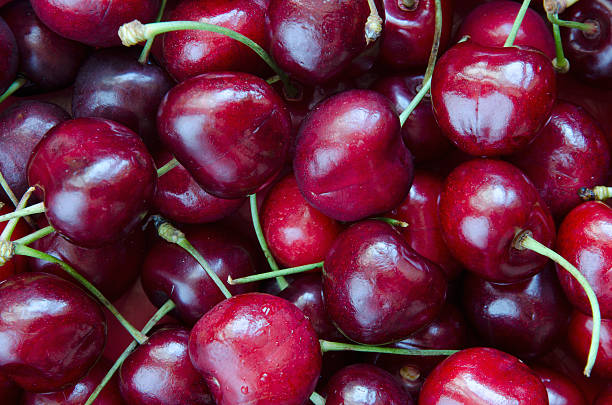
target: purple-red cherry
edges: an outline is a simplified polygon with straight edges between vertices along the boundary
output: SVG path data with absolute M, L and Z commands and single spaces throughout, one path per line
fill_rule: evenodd
M 580 389 L 567 377 L 552 369 L 537 366 L 531 368 L 540 378 L 544 384 L 548 393 L 549 405 L 588 405 Z
M 10 28 L 4 20 L 0 17 L 0 91 L 3 92 L 6 90 L 16 77 L 19 61 L 18 46 L 14 35 Z
M 0 376 L 0 396 L 3 400 L 3 405 L 21 405 L 22 390 L 13 382 L 9 379 L 1 375 Z
M 589 350 L 590 342 L 593 331 L 593 318 L 578 311 L 574 311 L 569 324 L 567 336 L 567 340 L 574 356 L 581 362 L 586 362 Z M 601 319 L 600 338 L 596 361 L 593 370 L 594 375 L 607 379 L 612 378 L 612 320 L 608 319 Z
M 264 404 L 303 405 L 308 399 L 316 385 L 321 369 L 321 352 L 316 333 L 308 320 L 298 308 L 284 299 L 261 293 L 250 293 L 232 297 L 219 304 L 201 318 L 192 330 L 189 339 L 189 355 L 194 366 L 204 377 L 217 405 Z

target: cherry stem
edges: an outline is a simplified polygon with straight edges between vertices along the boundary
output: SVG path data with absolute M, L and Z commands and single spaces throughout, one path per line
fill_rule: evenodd
M 0 97 L 0 103 L 4 102 L 5 100 L 17 91 L 22 87 L 28 82 L 26 78 L 20 77 L 15 80 Z
M 224 27 L 203 22 L 189 21 L 173 21 L 142 24 L 138 19 L 120 26 L 118 34 L 124 46 L 131 46 L 153 38 L 158 35 L 173 31 L 182 30 L 201 30 L 216 33 L 227 36 L 242 43 L 258 54 L 281 79 L 288 94 L 294 94 L 298 91 L 290 82 L 288 75 L 282 70 L 265 50 L 258 44 L 249 38 L 237 32 Z
M 249 196 L 250 201 L 250 205 L 252 221 L 257 238 L 261 248 L 269 264 L 270 268 L 274 271 L 278 271 L 279 267 L 273 256 L 270 251 L 262 230 L 259 217 L 257 203 L 257 194 L 253 194 Z M 280 274 L 276 279 L 278 287 L 281 291 L 288 287 L 288 283 L 285 278 Z
M 403 126 L 413 111 L 418 105 L 424 97 L 429 91 L 431 87 L 431 77 L 422 86 L 419 91 L 411 101 L 407 108 L 401 113 L 399 117 L 400 121 L 400 125 Z
M 3 175 L 1 171 L 0 172 L 0 185 L 7 195 L 15 207 L 17 207 L 19 203 L 14 193 Z M 23 217 L 34 230 L 36 228 L 33 222 L 30 218 L 26 216 L 27 217 Z
M 612 187 L 604 186 L 596 186 L 591 189 L 589 188 L 581 188 L 579 191 L 579 195 L 583 200 L 588 201 L 592 200 L 603 201 L 612 198 Z
M 88 291 L 104 305 L 117 319 L 122 325 L 139 344 L 141 344 L 147 339 L 144 335 L 130 324 L 118 311 L 110 301 L 92 284 L 69 265 L 61 260 L 45 253 L 21 244 L 14 243 L 15 254 L 39 259 L 58 264 L 62 269 L 76 280 Z
M 531 0 L 523 0 L 523 2 L 516 17 L 510 32 L 504 44 L 504 47 L 508 47 L 512 46 L 516 38 L 519 29 L 521 25 L 525 15 L 527 11 Z
M 117 359 L 85 403 L 85 405 L 91 405 L 115 374 L 125 360 L 138 345 L 137 341 L 132 341 L 130 344 Z M 171 300 L 167 300 L 157 311 L 146 324 L 140 332 L 145 336 L 161 319 L 175 308 L 175 303 Z
M 309 398 L 312 403 L 316 405 L 325 405 L 326 399 L 323 397 L 315 391 L 311 394 L 310 398 Z
M 405 349 L 389 347 L 376 346 L 344 343 L 327 341 L 328 340 L 320 340 L 321 349 L 322 353 L 333 351 L 349 351 L 373 353 L 392 354 L 402 355 L 423 356 L 449 356 L 459 351 L 457 350 L 442 350 L 420 349 Z
M 561 36 L 559 26 L 556 24 L 552 24 L 553 35 L 555 43 L 555 48 L 556 56 L 553 60 L 553 65 L 556 70 L 561 73 L 567 73 L 569 70 L 569 61 L 565 58 L 563 48 Z
M 431 50 L 427 67 L 422 83 L 422 87 L 425 87 L 426 84 L 432 77 L 439 50 L 440 43 L 442 30 L 443 20 L 441 2 L 441 0 L 435 0 L 435 28 L 434 39 Z
M 48 226 L 43 228 L 21 238 L 13 241 L 14 244 L 27 245 L 35 241 L 43 238 L 54 232 L 56 230 L 52 226 Z
M 160 177 L 179 165 L 179 162 L 175 159 L 177 158 L 174 158 L 158 169 L 157 170 L 157 176 Z
M 227 280 L 228 284 L 233 285 L 243 284 L 275 278 L 287 275 L 299 274 L 311 270 L 321 268 L 325 265 L 323 261 L 315 263 L 289 268 L 262 273 L 252 275 L 236 279 L 232 279 L 230 275 Z
M 585 376 L 589 377 L 596 360 L 599 344 L 600 337 L 601 317 L 599 305 L 596 295 L 583 274 L 564 258 L 549 248 L 539 242 L 533 238 L 530 231 L 523 231 L 517 238 L 515 245 L 518 249 L 528 249 L 546 257 L 554 261 L 572 275 L 581 286 L 588 297 L 591 308 L 593 320 L 593 328 L 587 362 L 584 371 Z
M 155 39 L 154 37 L 147 40 L 145 44 L 138 60 L 142 64 L 146 64 L 148 60 L 151 49 Z M 162 0 L 158 14 L 155 22 L 160 22 L 163 16 L 165 8 L 166 8 L 167 0 Z
M 267 79 L 266 80 L 267 83 L 271 85 L 276 83 L 282 79 L 277 75 L 274 75 Z
M 184 233 L 173 226 L 161 217 L 156 215 L 152 217 L 152 220 L 160 237 L 170 243 L 173 243 L 179 246 L 189 253 L 200 265 L 206 272 L 226 298 L 230 298 L 233 296 L 222 281 L 210 266 L 209 264 L 195 247 L 189 242 Z
M 367 19 L 365 25 L 365 39 L 367 45 L 371 44 L 379 38 L 382 32 L 383 28 L 383 21 L 378 12 L 375 0 L 368 0 L 368 5 L 370 10 L 370 14 Z
M 573 29 L 577 29 L 583 31 L 587 34 L 593 35 L 597 33 L 599 29 L 597 24 L 589 22 L 581 23 L 582 22 L 570 21 L 562 20 L 559 18 L 557 13 L 551 13 L 547 15 L 548 19 L 552 24 L 567 28 Z
M 378 220 L 386 223 L 395 227 L 399 227 L 404 228 L 409 227 L 409 224 L 406 222 L 391 218 L 385 217 L 374 217 L 370 219 L 377 220 Z
M 547 14 L 555 13 L 560 14 L 569 7 L 578 2 L 580 0 L 543 0 L 543 5 L 545 10 Z
M 21 217 L 35 214 L 44 213 L 45 211 L 44 203 L 41 202 L 22 209 L 18 209 L 10 213 L 5 214 L 0 216 L 0 222 L 4 222 L 14 218 L 18 218 Z
M 0 241 L 9 241 L 16 227 L 19 220 L 19 216 L 10 220 L 9 221 L 0 235 Z M 34 187 L 30 187 L 24 194 L 18 204 L 15 210 L 19 210 L 24 208 L 35 189 Z

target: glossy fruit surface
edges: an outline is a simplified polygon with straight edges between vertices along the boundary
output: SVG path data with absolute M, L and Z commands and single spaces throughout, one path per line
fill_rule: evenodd
M 15 37 L 10 28 L 2 18 L 0 18 L 0 91 L 4 92 L 6 90 L 16 77 L 19 62 L 18 49 Z
M 547 393 L 548 393 L 549 405 L 586 405 L 587 403 L 579 388 L 567 377 L 551 369 L 542 367 L 532 367 L 533 371 L 538 375 L 546 387 Z
M 574 311 L 568 329 L 567 339 L 572 352 L 577 359 L 584 364 L 586 361 L 590 345 L 591 336 L 593 332 L 593 318 L 578 311 Z M 593 370 L 594 375 L 607 379 L 612 378 L 612 320 L 606 319 L 602 319 L 600 331 L 600 338 L 596 361 Z

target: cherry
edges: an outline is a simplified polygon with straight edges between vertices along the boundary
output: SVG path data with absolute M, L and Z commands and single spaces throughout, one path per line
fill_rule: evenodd
M 443 305 L 446 291 L 446 281 L 440 268 L 411 249 L 403 237 L 391 226 L 381 221 L 369 220 L 354 224 L 339 236 L 326 256 L 323 274 L 323 287 L 326 310 L 334 323 L 343 334 L 353 341 L 366 344 L 382 344 L 403 339 L 434 320 Z
M 589 348 L 589 341 L 593 328 L 593 319 L 589 316 L 585 315 L 578 311 L 574 311 L 569 324 L 567 340 L 574 355 L 580 360 L 586 359 Z M 600 336 L 597 359 L 593 370 L 594 374 L 607 379 L 612 378 L 612 320 L 606 319 L 602 319 L 601 323 Z
M 272 253 L 279 263 L 287 267 L 295 267 L 322 261 L 342 228 L 339 223 L 323 214 L 308 204 L 300 193 L 294 176 L 291 174 L 286 176 L 271 188 L 262 206 L 261 215 L 262 228 L 265 238 Z
M 470 12 L 463 22 L 456 36 L 460 39 L 469 34 L 471 40 L 480 45 L 487 46 L 503 46 L 511 30 L 521 5 L 517 2 L 506 0 L 499 0 L 481 4 Z M 534 9 L 528 9 L 522 21 L 514 42 L 514 46 L 532 47 L 546 54 L 551 60 L 555 58 L 555 45 L 553 37 L 544 19 Z
M 258 191 L 278 173 L 284 164 L 289 146 L 291 125 L 289 114 L 282 100 L 263 79 L 244 73 L 207 73 L 182 82 L 169 91 L 160 105 L 158 115 L 158 128 L 160 139 L 201 186 L 209 193 L 222 198 L 241 198 Z
M 444 404 L 450 403 L 500 405 L 510 403 L 521 405 L 544 405 L 548 404 L 547 390 L 537 374 L 515 357 L 495 349 L 489 348 L 470 348 L 452 355 L 439 365 L 429 376 L 425 382 L 419 398 L 419 405 Z
M 547 393 L 548 393 L 549 405 L 587 405 L 587 403 L 578 387 L 567 377 L 551 369 L 542 367 L 532 367 L 532 369 L 540 378 L 546 387 Z
M 354 221 L 385 212 L 397 206 L 407 196 L 412 181 L 413 167 L 411 154 L 401 141 L 399 121 L 388 100 L 383 96 L 373 91 L 363 90 L 350 90 L 338 94 L 327 99 L 318 105 L 303 122 L 299 132 L 293 166 L 298 186 L 305 199 L 325 215 L 340 221 Z
M 100 305 L 78 287 L 71 283 L 56 276 L 42 273 L 22 273 L 0 283 L 0 340 L 4 343 L 0 347 L 0 372 L 14 381 L 27 391 L 36 392 L 57 391 L 75 383 L 87 373 L 101 355 L 106 336 L 106 322 Z
M 610 280 L 610 274 L 612 259 L 612 232 L 611 228 L 612 220 L 612 209 L 606 204 L 599 202 L 585 202 L 577 207 L 568 214 L 559 228 L 556 249 L 560 255 L 576 266 L 589 282 L 598 298 L 603 318 L 612 318 L 612 294 Z M 587 297 L 573 278 L 567 276 L 563 270 L 559 268 L 558 276 L 565 293 L 572 304 L 578 309 L 588 314 L 591 312 Z
M 605 389 L 601 391 L 593 403 L 593 405 L 608 405 L 612 404 L 612 385 L 608 385 Z
M 427 172 L 417 170 L 408 196 L 403 203 L 389 213 L 389 217 L 406 222 L 408 226 L 400 230 L 412 249 L 424 257 L 439 265 L 444 272 L 448 279 L 455 279 L 461 271 L 461 266 L 451 255 L 444 241 L 438 214 L 438 200 L 443 187 L 443 182 L 441 178 Z
M 154 208 L 167 219 L 183 223 L 204 223 L 217 221 L 226 217 L 234 212 L 243 205 L 245 199 L 224 199 L 213 196 L 201 188 L 185 168 L 180 164 L 159 178 L 153 203 Z M 160 151 L 154 155 L 157 166 L 161 167 L 172 160 L 172 155 L 166 151 Z
M 188 353 L 189 332 L 186 328 L 174 327 L 167 327 L 158 330 L 152 334 L 145 344 L 137 348 L 124 362 L 121 367 L 119 376 L 121 393 L 125 401 L 132 405 L 144 404 L 149 405 L 170 405 L 179 404 L 210 405 L 214 404 L 204 381 L 191 363 Z
M 531 48 L 482 46 L 468 40 L 452 47 L 442 56 L 436 65 L 431 84 L 431 92 L 434 113 L 437 121 L 445 135 L 462 150 L 474 156 L 492 156 L 514 153 L 529 144 L 548 120 L 556 97 L 556 82 L 554 69 L 550 61 L 544 54 Z
M 157 177 L 153 160 L 140 138 L 129 129 L 113 121 L 96 118 L 81 118 L 61 123 L 47 133 L 34 150 L 27 169 L 29 183 L 41 191 L 44 196 L 47 217 L 51 225 L 65 237 L 75 244 L 86 247 L 99 247 L 118 240 L 132 231 L 139 222 L 153 196 Z
M 0 282 L 14 275 L 27 271 L 27 261 L 25 257 L 19 256 L 15 256 L 0 267 Z M 23 221 L 17 223 L 10 240 L 16 240 L 29 234 L 31 230 Z M 6 214 L 13 211 L 12 207 L 6 204 L 0 202 L 0 215 Z M 0 233 L 3 231 L 7 223 L 5 223 L 0 225 Z
M 176 305 L 175 313 L 185 324 L 193 325 L 216 304 L 224 300 L 224 296 L 197 261 L 181 247 L 158 239 L 149 250 L 144 263 L 141 277 L 144 289 L 152 303 L 159 307 L 171 298 Z M 208 225 L 185 229 L 187 238 L 208 263 L 221 280 L 226 280 L 228 276 L 239 277 L 254 274 L 256 269 L 249 242 L 227 228 L 219 225 Z M 258 285 L 244 284 L 245 285 L 227 286 L 231 293 L 238 294 L 254 291 Z
M 554 224 L 550 213 L 533 185 L 521 171 L 509 163 L 490 159 L 475 159 L 462 164 L 453 170 L 446 180 L 439 200 L 439 212 L 442 231 L 450 251 L 467 269 L 490 281 L 497 282 L 512 282 L 524 279 L 537 273 L 548 259 L 529 250 L 520 250 L 515 247 L 515 237 L 522 231 L 530 231 L 534 238 L 547 246 L 552 246 L 555 235 Z
M 202 317 L 192 330 L 189 339 L 189 355 L 194 366 L 203 375 L 217 405 L 233 405 L 241 403 L 270 403 L 288 405 L 300 405 L 306 402 L 314 389 L 321 369 L 321 351 L 315 331 L 308 320 L 298 308 L 284 299 L 261 293 L 250 293 L 232 297 L 220 303 Z
M 331 379 L 328 385 L 326 401 L 325 405 L 342 405 L 346 404 L 357 405 L 414 405 L 413 401 L 397 382 L 392 375 L 380 368 L 366 364 L 356 364 L 344 368 L 335 374 Z
M 42 22 L 52 30 L 64 37 L 96 47 L 106 47 L 119 45 L 121 42 L 117 34 L 118 29 L 123 24 L 136 19 L 148 22 L 154 20 L 158 12 L 161 0 L 103 0 L 99 1 L 73 0 L 32 0 L 31 4 L 35 12 Z
M 380 54 L 382 61 L 387 65 L 395 69 L 402 70 L 427 66 L 434 38 L 435 26 L 435 0 L 384 0 L 385 21 Z M 440 49 L 445 49 L 450 39 L 452 23 L 452 16 L 453 0 L 441 0 L 442 26 L 440 44 Z
M 565 333 L 570 313 L 570 307 L 557 280 L 552 265 L 544 270 L 527 280 L 509 284 L 494 284 L 469 273 L 463 282 L 463 306 L 465 315 L 486 344 L 506 351 L 522 358 L 534 357 L 548 351 Z
M 138 54 L 135 50 L 121 49 L 104 49 L 96 52 L 90 56 L 80 70 L 74 88 L 72 102 L 72 113 L 75 118 L 86 117 L 98 117 L 113 120 L 126 126 L 139 134 L 145 141 L 147 145 L 155 145 L 157 141 L 157 135 L 155 121 L 158 107 L 163 97 L 174 84 L 171 78 L 159 67 L 151 63 L 138 63 Z
M 18 47 L 15 36 L 7 24 L 4 19 L 0 18 L 0 92 L 4 92 L 14 80 L 16 76 L 19 62 Z
M 22 393 L 19 387 L 13 382 L 9 379 L 1 375 L 0 376 L 0 396 L 3 400 L 3 404 L 8 405 L 21 405 L 21 400 Z

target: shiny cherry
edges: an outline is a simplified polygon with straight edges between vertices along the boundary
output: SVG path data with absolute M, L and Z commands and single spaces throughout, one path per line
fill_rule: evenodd
M 474 156 L 493 156 L 513 153 L 530 143 L 548 120 L 556 97 L 556 82 L 554 69 L 549 59 L 542 53 L 530 48 L 481 46 L 469 40 L 451 47 L 438 61 L 432 80 L 431 93 L 434 113 L 437 121 L 445 135 L 462 150 Z
M 4 20 L 0 17 L 0 91 L 4 92 L 14 80 L 16 77 L 19 61 L 19 53 L 16 39 L 10 28 Z
M 298 308 L 284 299 L 261 293 L 250 293 L 232 297 L 219 304 L 201 318 L 192 330 L 189 339 L 189 355 L 194 366 L 204 377 L 217 405 L 254 404 L 270 403 L 288 405 L 301 405 L 305 403 L 315 387 L 321 368 L 321 352 L 316 333 L 308 320 Z
M 575 310 L 569 324 L 567 338 L 571 349 L 573 353 L 579 361 L 586 362 L 589 349 L 591 336 L 593 327 L 593 318 Z M 593 369 L 593 374 L 600 377 L 608 379 L 612 378 L 612 320 L 608 319 L 602 319 L 600 331 L 600 340 L 595 365 Z
M 43 193 L 48 221 L 58 232 L 75 244 L 86 247 L 99 247 L 118 240 L 132 231 L 139 223 L 153 197 L 157 176 L 153 160 L 141 139 L 126 127 L 112 121 L 96 118 L 81 118 L 61 123 L 48 132 L 35 148 L 28 164 L 28 179 L 30 184 Z
M 102 352 L 106 336 L 106 322 L 100 305 L 76 285 L 56 276 L 42 273 L 22 273 L 0 283 L 0 339 L 3 343 L 0 347 L 0 372 L 14 381 L 27 391 L 36 392 L 46 392 L 60 390 L 76 382 L 85 375 L 98 359 Z
M 489 159 L 475 159 L 462 164 L 453 170 L 446 180 L 440 196 L 439 207 L 440 220 L 444 237 L 451 254 L 469 270 L 490 281 L 497 282 L 512 282 L 524 279 L 537 273 L 546 262 L 546 258 L 528 250 L 519 250 L 514 245 L 514 239 L 520 231 L 530 231 L 534 239 L 547 246 L 552 246 L 555 236 L 555 227 L 550 213 L 534 186 L 518 168 L 506 162 Z
M 531 368 L 540 378 L 546 387 L 547 393 L 548 393 L 549 405 L 588 405 L 580 389 L 567 377 L 551 369 L 537 366 Z
M 278 173 L 285 162 L 289 147 L 291 126 L 289 114 L 282 100 L 264 80 L 249 74 L 236 73 L 207 73 L 182 82 L 167 93 L 160 106 L 157 119 L 159 136 L 168 149 L 206 191 L 221 198 L 241 198 L 258 191 Z

